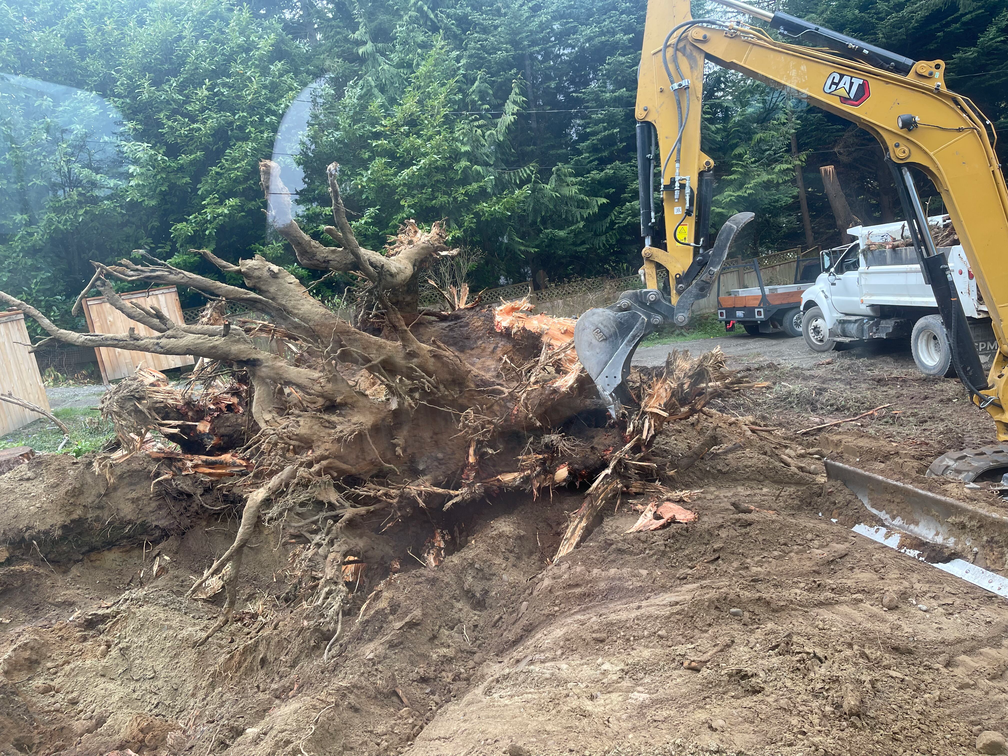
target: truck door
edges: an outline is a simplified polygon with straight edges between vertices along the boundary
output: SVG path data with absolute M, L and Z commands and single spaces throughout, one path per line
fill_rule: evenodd
M 858 246 L 853 244 L 831 268 L 828 275 L 829 287 L 829 295 L 835 309 L 845 315 L 868 315 L 870 310 L 861 302 L 862 294 L 859 278 L 860 263 Z

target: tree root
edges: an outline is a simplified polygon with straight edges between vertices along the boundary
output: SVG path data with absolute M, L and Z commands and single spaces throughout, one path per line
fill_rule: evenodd
M 195 592 L 205 585 L 207 581 L 216 575 L 221 575 L 227 595 L 222 616 L 218 623 L 195 645 L 199 646 L 230 621 L 236 599 L 237 577 L 240 569 L 244 547 L 250 539 L 259 518 L 259 514 L 264 502 L 292 483 L 299 468 L 295 465 L 289 465 L 250 495 L 243 510 L 241 522 L 233 544 L 193 585 L 186 594 L 187 599 L 192 597 Z
M 328 661 L 329 653 L 332 647 L 341 634 L 343 615 L 342 605 L 339 610 L 337 628 L 332 638 L 328 643 L 324 652 L 323 659 L 324 663 Z

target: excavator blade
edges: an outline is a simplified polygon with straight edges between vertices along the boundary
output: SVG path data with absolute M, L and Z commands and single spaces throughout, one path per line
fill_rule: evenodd
M 1008 542 L 1008 518 L 1001 514 L 904 484 L 869 472 L 827 459 L 825 465 L 828 479 L 841 482 L 859 498 L 865 507 L 883 525 L 860 523 L 854 526 L 854 531 L 903 553 L 929 563 L 939 569 L 1008 599 L 1008 577 L 993 570 L 1005 571 L 1003 543 Z
M 579 318 L 575 327 L 574 344 L 579 359 L 595 383 L 600 395 L 614 418 L 621 406 L 632 400 L 625 383 L 633 356 L 641 340 L 662 324 L 671 323 L 681 327 L 688 324 L 692 305 L 708 295 L 739 232 L 755 216 L 750 211 L 734 215 L 725 222 L 707 256 L 707 263 L 673 306 L 660 291 L 652 290 L 634 290 L 621 293 L 617 303 L 608 307 L 588 310 Z

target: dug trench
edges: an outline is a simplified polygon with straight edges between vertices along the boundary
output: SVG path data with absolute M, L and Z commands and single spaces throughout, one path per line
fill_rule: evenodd
M 199 647 L 195 646 L 218 617 L 220 594 L 200 601 L 183 597 L 195 578 L 232 542 L 237 527 L 232 508 L 214 515 L 200 489 L 165 499 L 141 459 L 122 464 L 110 484 L 84 457 L 42 456 L 0 478 L 0 749 L 1 754 L 417 754 L 975 754 L 978 733 L 1008 728 L 1008 607 L 1003 600 L 852 533 L 846 526 L 864 512 L 846 489 L 825 480 L 819 456 L 880 461 L 896 459 L 905 428 L 847 425 L 801 436 L 809 415 L 771 389 L 718 400 L 660 437 L 653 453 L 667 459 L 681 502 L 697 520 L 652 531 L 629 533 L 646 498 L 626 493 L 575 551 L 553 562 L 569 518 L 585 498 L 573 483 L 529 495 L 512 492 L 464 504 L 434 525 L 419 518 L 388 531 L 383 558 L 399 562 L 399 571 L 375 583 L 359 573 L 338 637 L 317 631 L 293 596 L 298 539 L 261 526 L 247 551 L 236 620 Z M 917 483 L 925 451 L 911 451 L 903 475 Z M 772 366 L 754 371 L 777 385 L 786 378 Z M 958 390 L 944 383 L 930 412 Z

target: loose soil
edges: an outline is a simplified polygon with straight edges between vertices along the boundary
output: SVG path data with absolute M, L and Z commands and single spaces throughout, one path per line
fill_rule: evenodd
M 943 450 L 993 441 L 993 424 L 969 403 L 958 382 L 925 379 L 902 356 L 835 353 L 803 368 L 741 358 L 736 363 L 772 386 L 715 401 L 710 410 L 666 433 L 655 452 L 676 467 L 713 430 L 720 444 L 674 479 L 699 519 L 654 532 L 628 533 L 642 501 L 625 497 L 573 554 L 550 564 L 570 514 L 580 506 L 585 491 L 561 487 L 538 497 L 512 495 L 465 506 L 453 526 L 454 551 L 434 570 L 414 559 L 429 532 L 389 533 L 387 557 L 402 554 L 402 571 L 375 585 L 365 571 L 337 638 L 322 633 L 294 600 L 290 555 L 299 545 L 263 528 L 247 550 L 237 620 L 197 649 L 194 644 L 215 622 L 223 596 L 185 600 L 190 583 L 233 541 L 236 524 L 230 503 L 198 488 L 168 496 L 150 465 L 137 458 L 113 469 L 113 481 L 93 471 L 90 458 L 42 456 L 0 478 L 0 754 L 218 754 L 263 756 L 277 754 L 544 754 L 969 754 L 982 730 L 1008 731 L 1008 602 L 850 532 L 850 525 L 868 519 L 856 498 L 821 472 L 824 455 L 1005 511 L 992 493 L 923 477 L 928 463 Z M 891 403 L 878 417 L 798 436 L 797 430 Z

